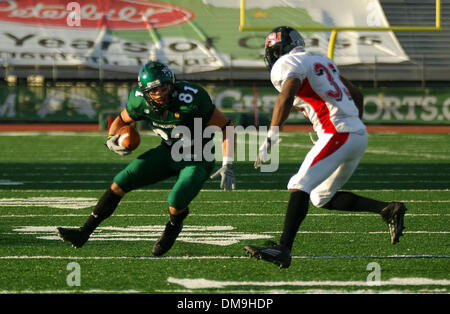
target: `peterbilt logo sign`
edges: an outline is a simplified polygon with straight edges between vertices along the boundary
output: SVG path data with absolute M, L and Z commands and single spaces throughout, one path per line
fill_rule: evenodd
M 182 7 L 160 2 L 137 0 L 117 0 L 113 1 L 87 0 L 79 0 L 75 2 L 79 5 L 79 18 L 82 28 L 98 28 L 106 25 L 109 29 L 139 30 L 151 27 L 157 29 L 184 23 L 195 17 L 194 13 Z M 67 20 L 73 12 L 67 9 L 67 5 L 68 1 L 54 0 L 38 0 L 32 1 L 4 0 L 0 2 L 0 21 L 24 24 L 33 24 L 60 27 L 69 27 Z

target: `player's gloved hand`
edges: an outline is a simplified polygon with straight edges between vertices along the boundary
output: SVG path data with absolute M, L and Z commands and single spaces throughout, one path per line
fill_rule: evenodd
M 274 132 L 270 129 L 269 131 L 266 138 L 261 146 L 260 145 L 259 151 L 254 164 L 254 168 L 257 169 L 261 166 L 261 164 L 268 161 L 269 160 L 269 156 L 268 156 L 271 151 L 271 149 L 274 145 L 278 144 L 281 140 L 280 138 L 279 140 L 278 132 Z
M 235 182 L 233 169 L 233 165 L 230 163 L 224 165 L 210 177 L 212 179 L 217 178 L 220 174 L 221 178 L 220 188 L 226 190 L 226 191 L 230 191 L 235 189 Z
M 127 155 L 131 153 L 131 151 L 122 146 L 118 145 L 117 143 L 118 137 L 119 139 L 120 134 L 115 134 L 117 135 L 109 136 L 105 144 L 111 151 L 119 155 L 123 156 Z

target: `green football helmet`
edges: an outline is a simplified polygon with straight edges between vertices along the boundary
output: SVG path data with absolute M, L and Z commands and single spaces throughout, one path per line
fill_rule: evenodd
M 157 111 L 164 111 L 168 109 L 170 101 L 173 96 L 174 90 L 173 86 L 175 83 L 175 76 L 173 72 L 164 64 L 156 61 L 152 61 L 147 63 L 140 69 L 138 77 L 138 85 L 140 90 L 143 94 L 149 105 L 153 107 Z M 149 94 L 149 91 L 158 87 L 165 84 L 169 84 L 170 91 L 169 92 L 169 100 L 162 104 L 155 102 Z

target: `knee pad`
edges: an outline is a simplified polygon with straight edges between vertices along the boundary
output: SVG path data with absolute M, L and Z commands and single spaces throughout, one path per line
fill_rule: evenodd
M 325 196 L 317 195 L 319 194 L 313 192 L 310 196 L 311 203 L 316 207 L 321 208 L 326 208 L 325 206 L 330 202 L 330 198 L 329 196 Z

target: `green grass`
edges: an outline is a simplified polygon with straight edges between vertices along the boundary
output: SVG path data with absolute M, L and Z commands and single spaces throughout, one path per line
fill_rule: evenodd
M 382 133 L 370 135 L 368 150 L 351 180 L 346 184 L 345 189 L 363 195 L 383 200 L 406 201 L 408 208 L 405 234 L 396 246 L 390 244 L 387 228 L 379 216 L 371 214 L 329 211 L 311 206 L 294 244 L 292 267 L 281 270 L 271 264 L 246 257 L 243 250 L 245 243 L 262 244 L 268 240 L 279 240 L 289 195 L 285 188 L 288 180 L 295 172 L 311 144 L 307 133 L 287 133 L 282 138 L 279 170 L 274 173 L 260 173 L 254 170 L 251 162 L 238 162 L 235 167 L 238 191 L 220 192 L 218 180 L 210 180 L 190 206 L 191 214 L 186 220 L 183 232 L 173 248 L 163 258 L 152 257 L 151 248 L 168 219 L 166 199 L 174 179 L 126 195 L 112 217 L 105 221 L 84 247 L 77 250 L 55 238 L 55 226 L 79 226 L 83 224 L 98 199 L 109 186 L 114 175 L 140 153 L 160 142 L 156 137 L 144 134 L 141 145 L 136 152 L 126 157 L 115 156 L 104 147 L 104 133 L 34 133 L 25 135 L 0 134 L 0 293 L 143 293 L 162 294 L 191 293 L 208 294 L 239 293 L 383 292 L 450 293 L 450 134 L 408 134 Z M 367 267 L 372 261 L 379 264 L 381 286 L 369 286 L 366 281 L 372 270 Z M 80 286 L 69 286 L 67 280 L 74 270 L 68 266 L 72 261 L 79 264 Z M 399 284 L 395 278 L 402 278 L 407 283 Z M 199 287 L 200 282 L 216 284 Z

